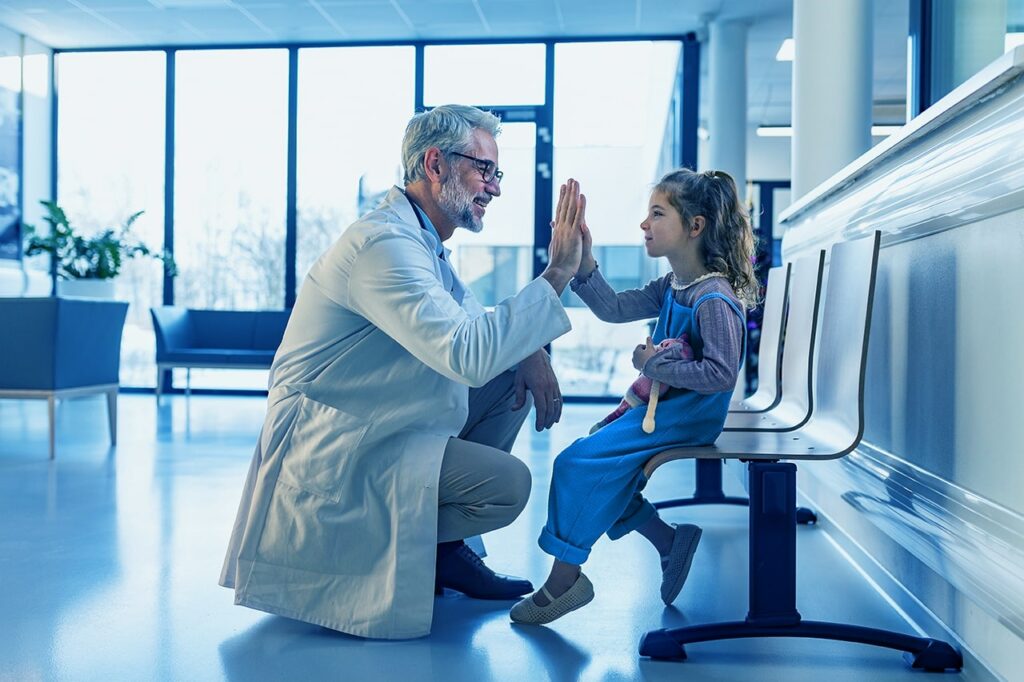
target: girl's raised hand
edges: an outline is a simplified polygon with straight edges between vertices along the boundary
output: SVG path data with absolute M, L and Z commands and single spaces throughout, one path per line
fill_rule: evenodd
M 597 268 L 597 263 L 593 256 L 592 247 L 592 236 L 584 218 L 580 226 L 582 237 L 582 252 L 580 266 L 576 273 L 576 277 L 580 279 L 584 279 L 589 276 L 592 271 Z

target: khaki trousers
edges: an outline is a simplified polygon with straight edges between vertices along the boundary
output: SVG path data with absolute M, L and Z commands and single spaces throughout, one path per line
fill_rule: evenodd
M 515 372 L 510 370 L 503 373 L 482 387 L 470 389 L 468 420 L 457 438 L 451 438 L 445 450 L 439 483 L 438 542 L 448 542 L 482 534 L 510 524 L 523 511 L 531 490 L 531 476 L 527 466 L 510 453 L 516 437 L 532 406 L 532 398 L 527 394 L 527 403 L 518 411 L 510 410 L 515 400 L 514 387 Z

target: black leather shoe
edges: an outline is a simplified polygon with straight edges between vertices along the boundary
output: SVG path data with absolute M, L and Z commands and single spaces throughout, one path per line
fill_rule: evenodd
M 475 599 L 511 600 L 533 592 L 533 586 L 528 580 L 497 574 L 485 565 L 480 557 L 468 545 L 460 544 L 456 549 L 438 554 L 435 584 L 435 594 L 441 594 L 444 588 L 453 589 Z

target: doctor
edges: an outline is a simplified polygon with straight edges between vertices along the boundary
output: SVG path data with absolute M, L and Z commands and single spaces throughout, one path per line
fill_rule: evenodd
M 459 226 L 478 233 L 490 201 L 501 194 L 497 144 L 498 118 L 473 107 L 446 105 L 412 117 L 402 142 L 405 188 L 393 187 L 379 206 L 349 227 L 311 269 L 303 285 L 272 368 L 266 418 L 246 480 L 220 583 L 235 590 L 235 603 L 360 636 L 392 639 L 420 637 L 430 632 L 435 591 L 448 587 L 479 599 L 510 599 L 533 591 L 530 582 L 494 574 L 462 540 L 510 524 L 525 507 L 531 483 L 527 466 L 509 453 L 532 399 L 536 407 L 536 429 L 549 428 L 561 415 L 561 396 L 543 346 L 571 329 L 558 297 L 580 265 L 585 200 L 571 179 L 563 188 L 554 220 L 548 268 L 516 295 L 485 311 L 451 268 L 443 244 Z

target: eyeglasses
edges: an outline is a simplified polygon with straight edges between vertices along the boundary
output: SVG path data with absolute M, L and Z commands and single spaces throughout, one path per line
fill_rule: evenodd
M 494 181 L 500 184 L 504 174 L 493 161 L 478 158 L 457 152 L 447 152 L 453 155 L 461 157 L 472 161 L 476 169 L 480 172 L 483 182 L 486 184 Z

